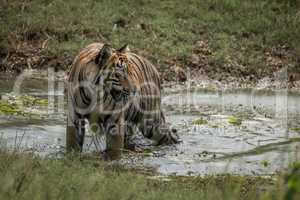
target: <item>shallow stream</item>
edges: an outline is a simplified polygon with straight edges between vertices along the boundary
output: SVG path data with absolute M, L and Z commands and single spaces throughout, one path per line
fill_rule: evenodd
M 122 163 L 129 166 L 139 166 L 151 168 L 162 174 L 191 175 L 218 174 L 229 173 L 234 174 L 267 175 L 285 169 L 293 162 L 300 159 L 300 92 L 290 92 L 284 89 L 271 91 L 270 90 L 240 89 L 223 90 L 216 88 L 205 89 L 195 87 L 191 89 L 183 86 L 176 85 L 165 89 L 162 101 L 167 120 L 177 130 L 183 142 L 174 146 L 148 147 L 145 140 L 145 151 L 141 153 L 125 153 Z M 24 151 L 33 151 L 42 156 L 50 156 L 63 154 L 65 145 L 65 128 L 66 122 L 63 78 L 50 71 L 35 71 L 18 78 L 12 75 L 4 74 L 0 75 L 0 94 L 2 100 L 24 95 L 47 100 L 47 104 L 22 107 L 26 112 L 20 114 L 6 115 L 0 113 L 0 135 L 2 144 L 11 149 L 16 149 Z M 85 152 L 95 151 L 95 147 L 91 135 L 86 135 Z M 50 74 L 55 75 L 49 79 Z

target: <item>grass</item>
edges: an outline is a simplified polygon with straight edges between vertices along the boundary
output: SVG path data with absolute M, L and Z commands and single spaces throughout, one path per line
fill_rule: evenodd
M 35 44 L 37 40 L 44 48 L 43 53 L 53 58 L 73 58 L 79 49 L 92 42 L 97 41 L 110 42 L 115 48 L 129 42 L 132 49 L 152 60 L 155 64 L 160 66 L 160 72 L 169 72 L 170 66 L 175 62 L 185 67 L 191 67 L 190 56 L 195 50 L 195 43 L 200 40 L 205 41 L 212 50 L 212 54 L 208 56 L 209 63 L 205 70 L 211 78 L 220 78 L 217 72 L 222 72 L 222 79 L 229 75 L 235 77 L 252 75 L 252 78 L 269 74 L 275 69 L 266 62 L 266 52 L 283 45 L 287 46 L 288 52 L 285 64 L 295 71 L 300 70 L 299 63 L 296 56 L 300 51 L 300 22 L 299 3 L 295 0 L 244 0 L 190 0 L 186 1 L 176 0 L 170 0 L 162 1 L 158 0 L 124 1 L 113 0 L 109 1 L 104 0 L 100 1 L 88 0 L 84 1 L 76 0 L 33 0 L 23 1 L 13 0 L 1 6 L 0 35 L 0 53 L 4 57 L 9 52 L 16 51 L 24 41 Z
M 152 176 L 132 170 L 126 170 L 119 166 L 109 165 L 98 160 L 82 159 L 78 157 L 72 157 L 60 159 L 42 159 L 31 154 L 10 153 L 5 151 L 1 151 L 0 156 L 0 199 L 100 199 L 205 199 L 207 200 L 214 199 L 283 199 L 287 197 L 295 199 L 300 196 L 299 179 L 299 166 L 294 168 L 294 172 L 287 175 L 278 175 L 272 179 L 249 176 L 235 176 L 231 175 L 196 177 L 176 177 L 154 178 Z

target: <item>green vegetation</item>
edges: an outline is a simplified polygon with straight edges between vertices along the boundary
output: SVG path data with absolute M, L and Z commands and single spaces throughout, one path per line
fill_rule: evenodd
M 208 123 L 208 121 L 202 118 L 200 118 L 193 121 L 194 126 L 195 125 L 203 125 Z
M 228 122 L 233 125 L 240 126 L 242 123 L 242 119 L 238 118 L 234 116 L 230 116 L 228 119 Z
M 0 100 L 0 114 L 9 115 L 18 114 L 16 113 L 21 113 L 21 111 L 18 107 L 7 102 L 2 100 Z
M 0 100 L 0 115 L 20 115 L 29 116 L 37 114 L 36 111 L 32 111 L 33 108 L 38 107 L 44 107 L 48 105 L 48 100 L 46 99 L 35 98 L 35 97 L 27 95 L 19 95 L 15 96 L 10 94 L 3 97 L 1 98 L 4 98 Z
M 147 57 L 160 67 L 160 71 L 169 79 L 174 77 L 170 71 L 170 67 L 174 64 L 180 65 L 184 68 L 189 67 L 198 71 L 201 67 L 211 78 L 220 79 L 225 79 L 231 76 L 251 81 L 269 74 L 287 65 L 294 72 L 300 72 L 299 61 L 296 56 L 300 51 L 300 23 L 299 2 L 295 0 L 193 0 L 186 1 L 176 0 L 162 1 L 158 0 L 124 1 L 115 0 L 105 1 L 85 0 L 31 0 L 27 1 L 12 0 L 0 5 L 0 56 L 7 59 L 8 65 L 2 64 L 0 68 L 16 70 L 25 66 L 39 67 L 43 64 L 65 67 L 70 63 L 76 53 L 84 46 L 95 41 L 109 42 L 116 48 L 128 42 L 134 51 Z M 25 65 L 17 64 L 23 60 L 15 57 L 25 57 Z M 19 61 L 11 66 L 11 61 L 15 60 Z M 37 59 L 31 59 L 34 54 Z
M 291 131 L 300 132 L 300 127 L 291 127 L 290 129 Z
M 300 163 L 297 163 L 293 165 L 290 174 L 287 175 L 285 179 L 287 183 L 287 190 L 285 195 L 285 199 L 295 199 L 300 197 L 299 191 L 300 189 Z
M 270 163 L 266 160 L 262 160 L 261 163 L 264 167 L 267 167 L 269 164 Z
M 31 154 L 19 154 L 0 151 L 0 199 L 104 199 L 204 199 L 208 200 L 213 199 L 281 199 L 286 195 L 291 199 L 296 199 L 300 195 L 298 175 L 292 173 L 287 176 L 281 175 L 276 175 L 275 179 L 244 176 L 244 177 L 228 175 L 199 177 L 176 177 L 154 178 L 155 176 L 132 170 L 126 170 L 119 166 L 115 165 L 109 165 L 98 160 L 92 159 L 93 160 L 76 157 L 60 159 L 41 159 Z

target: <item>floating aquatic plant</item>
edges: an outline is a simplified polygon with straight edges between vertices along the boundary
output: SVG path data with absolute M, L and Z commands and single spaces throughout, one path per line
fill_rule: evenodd
M 43 106 L 48 106 L 48 103 L 49 105 L 48 99 L 35 99 L 34 104 L 34 105 Z
M 238 126 L 242 124 L 242 119 L 238 118 L 234 116 L 230 116 L 228 119 L 228 121 L 230 124 Z
M 262 160 L 261 163 L 264 167 L 267 167 L 269 164 L 270 163 L 266 160 Z
M 202 118 L 200 118 L 193 121 L 194 126 L 195 125 L 203 125 L 208 123 L 208 121 Z
M 9 115 L 13 115 L 19 113 L 21 113 L 21 111 L 16 104 L 11 104 L 3 100 L 0 100 L 0 114 Z
M 294 127 L 290 128 L 290 130 L 296 132 L 300 132 L 300 127 Z
M 9 94 L 4 96 L 3 96 L 1 100 L 0 101 L 0 114 L 3 115 L 33 115 L 37 113 L 32 109 L 35 107 L 47 106 L 48 104 L 48 100 L 46 99 L 36 98 L 32 96 L 26 95 L 17 95 Z

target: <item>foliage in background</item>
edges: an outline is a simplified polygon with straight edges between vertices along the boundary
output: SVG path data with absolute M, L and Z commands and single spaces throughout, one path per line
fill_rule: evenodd
M 122 1 L 116 0 L 88 0 L 84 1 L 78 0 L 13 0 L 0 7 L 0 55 L 4 58 L 8 53 L 12 54 L 16 51 L 22 51 L 24 42 L 34 47 L 42 47 L 43 54 L 47 54 L 52 58 L 68 59 L 69 64 L 75 55 L 83 46 L 95 41 L 109 42 L 116 48 L 127 42 L 134 51 L 139 53 L 150 59 L 156 64 L 160 66 L 160 70 L 169 72 L 171 66 L 175 63 L 183 66 L 183 68 L 193 66 L 191 54 L 195 53 L 195 42 L 200 41 L 205 41 L 211 49 L 212 53 L 207 60 L 199 60 L 196 68 L 204 62 L 208 66 L 201 66 L 211 78 L 220 79 L 230 75 L 237 77 L 241 76 L 253 79 L 270 74 L 279 67 L 287 66 L 294 71 L 300 71 L 300 63 L 296 55 L 300 53 L 300 6 L 297 0 L 192 0 L 185 1 L 177 0 L 146 0 L 136 1 L 126 0 Z M 285 60 L 281 63 L 276 65 L 276 57 Z M 222 77 L 216 76 L 220 72 L 224 73 Z M 281 52 L 282 48 L 287 54 Z M 60 64 L 65 68 L 66 64 Z

